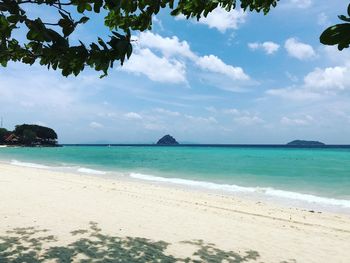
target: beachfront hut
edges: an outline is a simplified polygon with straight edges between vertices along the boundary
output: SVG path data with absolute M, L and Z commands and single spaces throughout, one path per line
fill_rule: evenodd
M 19 137 L 12 133 L 13 134 L 8 135 L 5 139 L 5 141 L 4 139 L 5 143 L 10 144 L 17 144 L 19 141 Z

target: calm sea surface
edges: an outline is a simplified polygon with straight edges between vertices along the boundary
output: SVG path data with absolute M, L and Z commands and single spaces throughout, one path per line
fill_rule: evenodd
M 251 147 L 155 147 L 147 146 L 114 146 L 110 147 L 92 146 L 66 146 L 57 148 L 0 148 L 0 160 L 17 165 L 45 168 L 51 167 L 73 169 L 81 173 L 90 173 L 98 175 L 119 173 L 139 179 L 189 185 L 240 192 L 262 192 L 272 196 L 293 197 L 301 199 L 316 198 L 314 201 L 336 204 L 350 207 L 350 149 L 345 148 L 319 149 L 311 149 Z

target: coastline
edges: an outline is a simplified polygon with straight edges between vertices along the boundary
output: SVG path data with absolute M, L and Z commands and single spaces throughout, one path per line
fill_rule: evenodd
M 152 173 L 143 173 L 127 170 L 102 169 L 99 167 L 89 165 L 83 166 L 76 164 L 58 164 L 53 166 L 52 163 L 32 162 L 24 162 L 13 159 L 11 160 L 0 160 L 0 164 L 8 164 L 20 167 L 24 167 L 40 169 L 56 172 L 61 172 L 71 174 L 101 177 L 118 180 L 142 182 L 144 184 L 153 184 L 186 190 L 197 191 L 212 194 L 226 195 L 230 197 L 237 197 L 259 202 L 261 201 L 266 202 L 284 207 L 292 207 L 310 211 L 340 213 L 350 215 L 350 199 L 341 199 L 334 197 L 318 195 L 317 193 L 313 194 L 289 190 L 270 187 L 248 186 L 242 186 L 234 184 L 222 183 L 218 183 L 211 181 L 204 181 L 201 179 L 189 179 L 185 178 L 180 175 L 171 177 L 164 177 L 158 173 L 154 175 Z
M 348 260 L 347 251 L 350 247 L 350 219 L 348 215 L 325 212 L 319 213 L 236 197 L 161 185 L 113 178 L 100 178 L 96 176 L 82 175 L 9 165 L 0 163 L 0 237 L 7 236 L 6 232 L 18 227 L 35 227 L 46 230 L 58 239 L 52 244 L 65 246 L 78 237 L 70 235 L 71 231 L 88 228 L 91 221 L 95 222 L 104 234 L 120 237 L 144 238 L 169 243 L 163 254 L 179 257 L 191 257 L 198 247 L 207 247 L 212 246 L 211 251 L 233 251 L 242 257 L 247 256 L 249 251 L 255 251 L 256 260 L 252 257 L 250 262 L 296 262 L 343 262 Z M 200 244 L 194 240 L 202 240 Z
M 236 197 L 259 202 L 261 201 L 266 202 L 284 207 L 292 207 L 310 211 L 340 213 L 350 215 L 350 200 L 315 194 L 305 193 L 301 191 L 294 191 L 269 187 L 251 186 L 242 186 L 234 184 L 222 183 L 218 183 L 211 181 L 204 181 L 200 179 L 189 179 L 185 178 L 180 175 L 171 177 L 164 177 L 157 172 L 155 176 L 151 173 L 141 173 L 136 171 L 124 170 L 102 169 L 104 168 L 89 165 L 83 166 L 76 164 L 57 164 L 37 162 L 24 162 L 13 159 L 11 160 L 0 160 L 0 164 L 11 165 L 19 167 L 24 167 L 42 169 L 49 171 L 80 175 L 109 178 L 110 179 L 140 182 L 146 184 L 153 184 L 186 190 L 197 191 L 212 194 L 226 195 L 230 197 Z

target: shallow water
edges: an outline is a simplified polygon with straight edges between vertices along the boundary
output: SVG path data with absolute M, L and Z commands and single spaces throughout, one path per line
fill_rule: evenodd
M 67 146 L 56 148 L 0 148 L 0 159 L 15 165 L 28 166 L 44 169 L 52 167 L 70 168 L 80 173 L 87 173 L 99 176 L 116 172 L 120 172 L 138 179 L 182 185 L 196 186 L 207 189 L 222 190 L 230 192 L 256 192 L 272 197 L 279 197 L 318 203 L 326 205 L 337 205 L 350 208 L 350 149 L 311 149 L 252 147 L 189 147 L 117 146 L 113 147 L 85 146 Z

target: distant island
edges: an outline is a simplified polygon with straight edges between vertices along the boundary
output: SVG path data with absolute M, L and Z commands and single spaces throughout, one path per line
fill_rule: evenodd
M 14 131 L 9 131 L 4 128 L 0 128 L 0 145 L 19 146 L 27 146 L 31 147 L 36 146 L 57 146 L 57 136 L 56 132 L 52 129 L 47 127 L 36 125 L 22 124 L 24 125 L 17 125 Z
M 180 144 L 176 141 L 175 137 L 174 139 L 171 135 L 167 135 L 163 136 L 159 141 L 158 139 L 157 145 L 178 145 Z
M 299 140 L 295 140 L 286 144 L 288 145 L 286 146 L 325 146 L 325 144 L 321 142 L 317 141 L 313 141 Z

